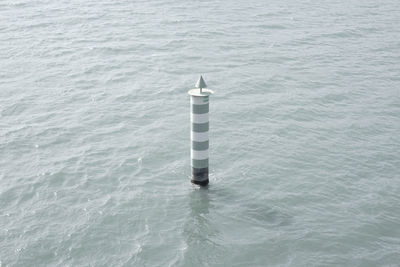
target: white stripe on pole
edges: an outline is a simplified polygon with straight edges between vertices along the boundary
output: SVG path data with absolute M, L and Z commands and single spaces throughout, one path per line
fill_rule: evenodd
M 208 141 L 209 139 L 209 137 L 208 132 L 204 132 L 200 133 L 196 132 L 191 132 L 191 139 L 192 141 L 201 142 Z
M 208 150 L 209 149 L 200 151 L 194 150 L 192 148 L 191 153 L 191 158 L 197 160 L 199 160 L 208 159 L 209 155 L 208 154 Z
M 204 113 L 206 114 L 191 114 L 190 117 L 192 123 L 205 123 L 209 121 L 209 113 Z
M 196 105 L 200 105 L 209 103 L 209 101 L 208 97 L 198 96 L 191 96 L 191 104 L 194 105 L 192 104 Z

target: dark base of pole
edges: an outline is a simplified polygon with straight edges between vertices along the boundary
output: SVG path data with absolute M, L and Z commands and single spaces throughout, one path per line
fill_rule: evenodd
M 209 183 L 209 179 L 200 181 L 194 180 L 192 178 L 191 182 L 194 184 L 202 186 L 207 186 Z
M 209 171 L 208 168 L 193 168 L 192 166 L 192 178 L 191 183 L 199 185 L 204 186 L 208 185 L 209 181 L 208 176 Z

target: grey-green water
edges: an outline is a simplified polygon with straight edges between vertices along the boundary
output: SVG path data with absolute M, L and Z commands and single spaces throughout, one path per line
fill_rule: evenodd
M 91 1 L 1 0 L 0 5 L 0 266 L 398 266 L 400 259 L 400 2 L 395 0 L 305 1 L 217 1 L 152 0 L 148 1 L 109 0 Z M 215 94 L 211 99 L 210 163 L 211 175 L 209 189 L 200 189 L 190 184 L 189 91 L 201 73 Z

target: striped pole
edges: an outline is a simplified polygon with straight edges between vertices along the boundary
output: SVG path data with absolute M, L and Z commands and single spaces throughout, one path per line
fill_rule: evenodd
M 192 183 L 204 186 L 209 183 L 208 172 L 209 174 L 209 156 L 208 152 L 209 146 L 209 95 L 213 94 L 213 91 L 208 89 L 203 89 L 207 86 L 201 75 L 194 89 L 191 90 L 187 93 L 190 95 L 191 111 L 191 155 Z

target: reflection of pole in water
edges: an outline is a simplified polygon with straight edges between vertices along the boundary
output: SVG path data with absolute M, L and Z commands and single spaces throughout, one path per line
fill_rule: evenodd
M 201 75 L 194 89 L 191 90 L 187 93 L 190 95 L 191 111 L 190 118 L 191 116 L 191 155 L 192 183 L 204 186 L 209 183 L 209 156 L 208 152 L 209 146 L 209 138 L 208 134 L 209 130 L 209 96 L 213 94 L 213 90 L 205 89 L 207 86 Z
M 190 202 L 191 214 L 193 217 L 206 218 L 206 216 L 209 212 L 209 205 L 210 201 L 209 196 L 209 190 L 205 189 L 201 189 L 199 190 L 195 190 L 191 192 L 190 197 Z
M 206 188 L 199 188 L 201 189 L 191 191 L 189 197 L 190 213 L 185 223 L 183 233 L 187 248 L 184 257 L 184 266 L 200 266 L 213 265 L 213 263 L 222 261 L 218 254 L 219 250 L 218 251 L 219 246 L 216 242 L 218 239 L 218 233 L 217 224 L 214 224 L 210 217 L 210 203 L 213 204 L 210 200 L 210 191 Z

